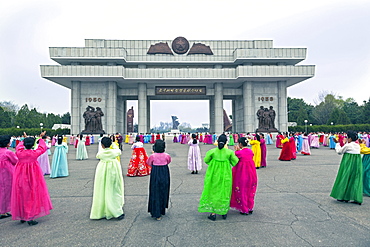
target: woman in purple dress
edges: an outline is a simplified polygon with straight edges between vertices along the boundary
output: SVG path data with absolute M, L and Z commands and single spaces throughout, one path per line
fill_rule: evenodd
M 245 215 L 252 214 L 254 209 L 254 200 L 257 187 L 257 174 L 253 157 L 254 155 L 251 149 L 247 149 L 248 141 L 245 137 L 238 138 L 238 145 L 236 148 L 235 155 L 238 157 L 239 161 L 232 169 L 233 180 L 232 189 L 232 193 L 230 203 L 230 207 L 238 210 L 241 214 Z
M 266 143 L 264 138 L 264 134 L 262 133 L 258 134 L 260 135 L 260 140 L 261 156 L 261 168 L 265 168 L 266 166 L 266 162 L 267 150 Z
M 198 174 L 198 171 L 202 169 L 202 163 L 199 145 L 199 141 L 196 138 L 196 134 L 192 134 L 192 141 L 191 139 L 188 143 L 189 147 L 188 158 L 188 168 L 191 172 L 192 170 L 191 174 Z
M 10 145 L 10 141 L 11 137 L 5 135 L 0 137 L 0 219 L 12 216 L 9 212 L 11 211 L 11 195 L 12 187 L 13 175 L 15 168 L 16 163 L 18 162 L 18 158 L 17 158 L 15 153 L 7 149 Z

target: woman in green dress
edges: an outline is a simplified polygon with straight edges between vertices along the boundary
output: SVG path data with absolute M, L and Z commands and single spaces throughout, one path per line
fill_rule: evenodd
M 333 140 L 337 143 L 335 149 L 338 154 L 343 154 L 343 155 L 338 171 L 336 179 L 331 192 L 330 196 L 336 199 L 341 202 L 351 202 L 356 204 L 361 205 L 363 198 L 363 169 L 361 157 L 360 152 L 360 145 L 355 142 L 358 137 L 357 133 L 353 131 L 347 131 L 347 142 L 342 148 L 336 139 Z
M 206 172 L 204 182 L 204 189 L 201 196 L 198 211 L 201 212 L 210 212 L 208 219 L 215 221 L 216 219 L 216 214 L 222 215 L 223 220 L 227 218 L 227 213 L 230 207 L 230 201 L 232 189 L 232 171 L 231 166 L 236 166 L 238 159 L 233 150 L 224 148 L 227 142 L 227 137 L 223 134 L 218 137 L 218 147 L 210 150 L 206 154 L 204 160 L 207 165 L 209 165 Z
M 114 218 L 121 220 L 124 218 L 123 208 L 124 202 L 124 187 L 121 166 L 116 157 L 122 154 L 119 148 L 110 149 L 112 142 L 111 138 L 103 137 L 101 140 L 102 149 L 96 156 L 100 161 L 97 166 L 95 175 L 92 207 L 91 208 L 90 219 L 100 219 L 104 218 L 108 220 Z

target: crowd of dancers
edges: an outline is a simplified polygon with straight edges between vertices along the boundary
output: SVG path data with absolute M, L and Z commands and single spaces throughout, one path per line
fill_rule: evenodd
M 170 191 L 170 176 L 169 167 L 171 156 L 165 152 L 167 135 L 163 134 L 128 134 L 124 136 L 118 133 L 107 136 L 102 135 L 97 139 L 92 135 L 63 136 L 57 135 L 50 138 L 44 132 L 36 137 L 29 137 L 25 132 L 23 137 L 0 136 L 0 219 L 9 217 L 22 223 L 26 222 L 30 225 L 39 224 L 35 219 L 49 214 L 53 207 L 50 198 L 44 176 L 50 174 L 50 178 L 69 177 L 67 155 L 69 146 L 76 147 L 76 160 L 88 159 L 86 147 L 97 142 L 98 146 L 96 158 L 100 160 L 96 168 L 90 219 L 123 219 L 125 215 L 123 210 L 124 202 L 124 188 L 120 157 L 125 143 L 131 144 L 131 155 L 126 176 L 133 177 L 150 175 L 148 211 L 155 220 L 160 220 L 168 207 Z M 210 213 L 208 219 L 215 221 L 219 214 L 225 219 L 230 208 L 236 209 L 243 215 L 251 215 L 254 210 L 254 200 L 257 189 L 257 169 L 266 167 L 267 146 L 274 143 L 271 133 L 248 133 L 244 134 L 232 133 L 224 133 L 218 136 L 210 133 L 185 133 L 172 136 L 172 142 L 189 145 L 187 167 L 191 174 L 198 174 L 202 169 L 202 162 L 208 165 L 204 178 L 204 186 L 197 211 Z M 361 205 L 363 201 L 363 193 L 370 196 L 370 157 L 369 136 L 366 132 L 362 133 L 349 131 L 345 133 L 278 133 L 276 137 L 276 148 L 282 148 L 278 160 L 287 161 L 298 159 L 296 154 L 311 155 L 310 149 L 325 146 L 335 150 L 343 156 L 330 196 L 341 202 L 351 202 Z M 208 151 L 202 160 L 200 151 L 200 143 L 217 146 Z M 152 144 L 152 154 L 148 156 L 144 146 L 147 142 Z M 55 146 L 51 166 L 49 162 L 50 148 Z M 8 147 L 14 147 L 17 152 L 10 151 Z

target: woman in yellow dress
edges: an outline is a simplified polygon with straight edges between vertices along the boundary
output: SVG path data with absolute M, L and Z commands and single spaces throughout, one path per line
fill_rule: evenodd
M 114 137 L 116 136 L 112 135 L 111 134 L 110 138 L 112 141 L 112 145 L 111 143 L 110 149 L 119 149 L 118 139 Z M 117 156 L 116 158 L 120 163 L 120 156 Z
M 258 169 L 259 169 L 261 165 L 261 152 L 260 141 L 260 137 L 256 132 L 255 137 L 256 140 L 250 140 L 249 144 L 250 143 L 251 144 L 253 153 L 254 153 L 253 160 L 255 164 L 257 170 Z

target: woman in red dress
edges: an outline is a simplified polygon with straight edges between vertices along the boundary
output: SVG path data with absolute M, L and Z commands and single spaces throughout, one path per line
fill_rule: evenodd
M 148 159 L 147 153 L 146 152 L 143 146 L 143 144 L 140 140 L 140 136 L 136 136 L 136 141 L 132 146 L 132 156 L 129 163 L 127 176 L 133 177 L 136 176 L 144 176 L 149 175 L 151 171 L 151 167 L 146 163 Z
M 288 138 L 286 133 L 285 137 L 281 140 L 282 145 L 283 145 L 280 155 L 279 160 L 284 161 L 291 161 L 292 159 L 292 149 Z

